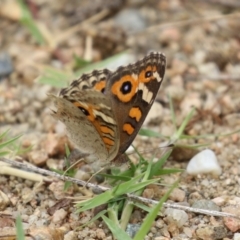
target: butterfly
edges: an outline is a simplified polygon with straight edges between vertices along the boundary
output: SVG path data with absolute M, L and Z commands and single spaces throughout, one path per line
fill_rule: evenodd
M 78 79 L 73 81 L 70 86 L 61 90 L 58 96 L 51 96 L 55 103 L 56 111 L 53 111 L 53 116 L 65 124 L 68 133 L 71 139 L 77 146 L 82 153 L 86 153 L 92 156 L 94 160 L 102 165 L 113 162 L 121 156 L 131 144 L 141 127 L 156 97 L 164 76 L 166 64 L 166 57 L 162 53 L 156 52 L 151 52 L 142 59 L 132 64 L 125 66 L 121 66 L 115 71 L 111 71 L 107 69 L 99 70 L 95 70 L 89 74 L 84 74 Z

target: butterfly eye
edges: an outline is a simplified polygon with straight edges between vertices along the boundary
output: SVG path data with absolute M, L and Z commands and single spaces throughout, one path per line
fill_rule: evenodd
M 148 78 L 152 76 L 153 75 L 152 71 L 147 71 L 145 74 L 145 78 Z
M 105 90 L 105 88 L 102 88 L 101 91 L 103 94 Z
M 127 81 L 123 83 L 120 89 L 120 90 L 123 94 L 127 94 L 127 93 L 131 92 L 131 90 L 132 86 L 130 81 Z
M 89 113 L 85 108 L 81 107 L 78 108 L 87 116 L 89 115 Z

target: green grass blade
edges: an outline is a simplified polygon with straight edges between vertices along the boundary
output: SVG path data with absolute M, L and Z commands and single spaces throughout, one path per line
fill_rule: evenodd
M 157 177 L 156 179 L 149 180 L 142 182 L 137 182 L 142 178 L 143 174 L 139 175 L 127 182 L 122 183 L 118 185 L 112 189 L 105 192 L 99 195 L 98 195 L 91 199 L 87 201 L 81 202 L 77 204 L 78 210 L 78 212 L 82 212 L 87 210 L 92 209 L 100 205 L 104 204 L 117 197 L 121 195 L 134 192 L 150 184 L 157 182 L 158 181 Z
M 160 180 L 156 178 L 157 179 L 152 179 L 144 181 L 144 182 L 137 183 L 134 185 L 128 187 L 130 188 L 126 189 L 122 189 L 122 191 L 119 190 L 117 193 L 118 195 L 130 193 L 137 191 L 147 186 L 148 185 L 155 183 Z
M 175 143 L 174 148 L 179 148 L 190 149 L 194 149 L 202 147 L 207 147 L 211 144 L 209 143 L 204 143 L 200 144 L 196 144 L 190 145 L 180 144 L 176 144 Z
M 103 173 L 99 174 L 97 174 L 104 177 L 110 179 L 118 181 L 127 181 L 131 179 L 131 177 L 123 176 L 119 175 L 113 176 L 115 175 L 105 174 L 101 174 Z
M 79 212 L 79 213 L 87 210 L 92 209 L 96 207 L 106 203 L 111 200 L 114 196 L 112 190 L 109 190 L 105 192 L 99 195 L 98 195 L 91 199 L 83 202 L 77 203 L 77 205 L 76 205 L 78 209 L 77 212 Z
M 115 61 L 119 58 L 128 53 L 126 52 L 128 51 L 123 51 L 123 52 L 116 54 L 115 55 L 103 60 L 102 61 L 90 64 L 85 67 L 84 67 L 79 70 L 75 72 L 75 76 L 79 77 L 81 75 L 84 73 L 88 73 L 96 69 L 100 69 L 105 68 L 111 63 Z
M 120 228 L 116 223 L 105 216 L 102 216 L 102 218 L 112 233 L 115 238 L 119 240 L 132 240 L 125 231 Z
M 66 157 L 68 158 L 70 154 L 70 150 L 68 145 L 66 143 L 65 145 L 65 149 Z
M 22 13 L 22 15 L 20 21 L 28 30 L 31 34 L 37 41 L 40 44 L 44 44 L 45 42 L 44 38 L 41 33 L 34 20 L 32 17 L 30 12 L 25 4 L 23 0 L 18 0 L 18 3 L 21 9 Z
M 154 176 L 158 176 L 158 172 L 161 171 L 162 171 L 162 167 L 165 163 L 171 154 L 172 153 L 172 149 L 168 150 L 156 163 L 153 163 L 149 177 L 150 178 L 152 178 Z
M 175 182 L 171 188 L 168 191 L 161 199 L 157 205 L 151 209 L 151 210 L 147 216 L 144 220 L 144 221 L 141 227 L 137 233 L 134 238 L 134 240 L 137 240 L 144 239 L 147 234 L 152 226 L 152 224 L 154 221 L 156 217 L 159 213 L 159 212 L 162 207 L 164 202 L 165 202 L 172 191 L 177 185 L 177 182 Z
M 9 145 L 21 137 L 23 135 L 19 135 L 5 142 L 1 143 L 0 144 L 0 149 L 1 149 Z
M 6 156 L 6 155 L 10 153 L 10 151 L 2 151 L 4 152 L 0 152 L 0 157 Z
M 38 82 L 42 84 L 46 84 L 55 87 L 60 88 L 67 87 L 69 79 L 71 80 L 75 78 L 71 73 L 67 73 L 63 71 L 49 67 L 48 67 L 44 69 L 44 73 L 40 76 L 37 79 Z
M 159 180 L 157 179 L 153 179 L 142 182 L 137 182 L 143 177 L 144 173 L 142 174 L 140 174 L 132 179 L 130 181 L 119 184 L 117 187 L 113 188 L 114 190 L 115 196 L 119 196 L 120 195 L 129 193 L 137 191 L 142 188 L 150 184 L 154 183 Z
M 179 139 L 180 139 L 180 138 L 183 133 L 183 132 L 187 125 L 190 120 L 194 114 L 195 113 L 195 109 L 194 107 L 186 117 L 177 131 L 174 135 L 172 139 L 173 142 L 174 140 L 174 142 Z
M 186 170 L 182 169 L 169 169 L 163 168 L 165 169 L 161 169 L 157 171 L 156 171 L 154 176 L 159 176 L 163 175 L 172 174 L 180 172 L 184 172 Z
M 8 133 L 9 133 L 10 129 L 8 129 L 0 135 L 0 139 L 4 138 Z
M 161 134 L 151 130 L 147 129 L 141 128 L 139 132 L 138 133 L 139 135 L 144 136 L 150 137 L 161 138 L 167 139 L 170 137 L 164 136 Z
M 17 240 L 25 240 L 25 235 L 24 233 L 22 221 L 20 216 L 18 215 L 16 219 L 16 224 L 17 236 Z
M 228 133 L 218 134 L 206 134 L 194 136 L 188 135 L 184 135 L 184 134 L 180 137 L 183 139 L 199 139 L 210 138 L 223 137 L 230 136 L 236 133 L 239 133 L 240 131 L 240 129 L 238 129 L 236 130 Z
M 91 62 L 89 61 L 84 60 L 84 59 L 79 57 L 79 56 L 75 54 L 73 55 L 74 61 L 74 69 L 81 68 L 85 67 L 91 64 Z

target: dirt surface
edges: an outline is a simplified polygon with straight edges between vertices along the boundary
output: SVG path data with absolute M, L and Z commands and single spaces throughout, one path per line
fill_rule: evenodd
M 238 132 L 225 136 L 220 136 L 240 129 L 240 9 L 238 1 L 182 1 L 178 0 L 162 1 L 153 0 L 149 1 L 106 1 L 100 0 L 79 2 L 62 0 L 54 1 L 37 0 L 25 2 L 39 28 L 43 34 L 44 43 L 40 45 L 20 19 L 21 12 L 17 1 L 1 1 L 0 15 L 0 133 L 10 128 L 9 137 L 23 134 L 19 142 L 22 151 L 32 146 L 29 151 L 16 153 L 23 160 L 44 168 L 63 168 L 64 163 L 65 145 L 68 141 L 63 125 L 52 118 L 50 108 L 52 104 L 47 97 L 47 93 L 58 93 L 59 89 L 39 82 L 37 78 L 45 73 L 47 67 L 55 68 L 71 75 L 78 69 L 76 65 L 76 56 L 87 61 L 97 62 L 127 50 L 123 59 L 115 59 L 114 66 L 125 65 L 146 55 L 150 50 L 163 52 L 167 59 L 167 67 L 164 81 L 148 119 L 144 127 L 168 136 L 174 135 L 174 127 L 171 117 L 168 94 L 173 100 L 178 127 L 194 105 L 198 109 L 188 125 L 184 133 L 196 137 L 180 141 L 181 144 L 198 144 L 209 143 L 208 148 L 214 151 L 222 171 L 221 175 L 201 174 L 193 176 L 186 173 L 171 175 L 164 178 L 163 182 L 168 186 L 181 176 L 179 185 L 167 202 L 178 202 L 189 207 L 203 199 L 215 204 L 210 210 L 217 210 L 240 215 L 239 176 L 240 136 Z M 42 239 L 89 239 L 113 239 L 111 233 L 100 220 L 81 230 L 76 228 L 90 220 L 92 216 L 91 212 L 76 214 L 73 202 L 65 200 L 67 196 L 74 197 L 85 194 L 78 189 L 70 188 L 67 193 L 63 191 L 63 182 L 56 180 L 50 183 L 41 183 L 9 175 L 2 173 L 0 179 L 0 237 L 14 235 L 15 228 L 14 224 L 17 214 L 21 215 L 26 232 L 32 236 L 42 235 Z M 166 212 L 162 217 L 157 219 L 146 239 L 239 239 L 240 220 L 187 213 L 187 219 L 181 227 L 169 217 L 170 213 Z M 193 150 L 176 149 L 167 163 L 165 167 L 186 169 L 189 159 L 206 147 Z M 137 136 L 134 145 L 143 150 L 150 150 L 161 145 L 164 140 Z M 159 199 L 167 188 L 159 187 L 152 195 L 150 186 L 143 196 Z M 130 224 L 141 223 L 145 216 L 145 212 L 135 209 Z M 81 172 L 84 181 L 91 176 L 84 167 Z M 6 157 L 14 159 L 11 155 Z

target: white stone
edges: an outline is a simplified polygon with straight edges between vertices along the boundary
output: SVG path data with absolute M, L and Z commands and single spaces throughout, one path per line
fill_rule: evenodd
M 194 175 L 201 174 L 206 174 L 210 173 L 217 176 L 221 174 L 222 170 L 219 164 L 215 154 L 212 150 L 208 149 L 207 149 L 200 152 L 192 158 L 188 164 L 187 169 L 186 169 L 188 174 Z
M 201 74 L 207 77 L 214 78 L 218 78 L 220 74 L 220 72 L 218 67 L 215 62 L 210 62 L 208 63 L 199 65 L 198 69 Z
M 58 211 L 57 209 L 53 215 L 52 220 L 53 223 L 59 223 L 63 221 L 66 217 L 67 216 L 67 212 L 63 209 L 58 209 Z
M 175 209 L 169 208 L 167 208 L 164 213 L 166 216 L 166 218 L 169 224 L 174 222 L 179 228 L 183 226 L 188 220 L 188 216 L 186 212 L 182 210 Z
M 193 60 L 194 64 L 199 65 L 199 64 L 203 64 L 206 58 L 206 52 L 201 50 L 199 50 L 195 52 L 193 56 Z
M 234 240 L 240 240 L 240 233 L 235 233 L 233 239 Z
M 135 151 L 132 145 L 131 144 L 125 152 L 127 154 L 131 154 L 135 152 Z

